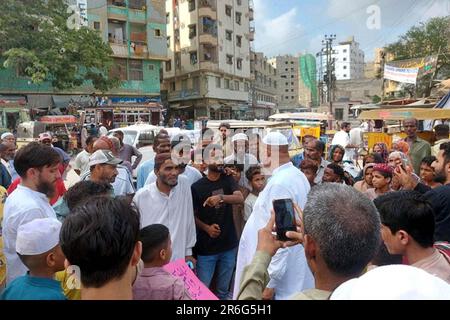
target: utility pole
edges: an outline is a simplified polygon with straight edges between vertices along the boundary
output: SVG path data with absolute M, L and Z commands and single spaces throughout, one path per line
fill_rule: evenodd
M 325 54 L 326 60 L 326 72 L 323 77 L 323 79 L 319 79 L 319 87 L 321 91 L 322 103 L 324 103 L 325 97 L 324 89 L 326 86 L 326 99 L 329 106 L 329 115 L 333 114 L 333 109 L 332 111 L 334 95 L 333 93 L 334 89 L 335 78 L 334 74 L 335 60 L 332 56 L 333 52 L 333 41 L 337 39 L 335 34 L 330 35 L 325 35 L 325 39 L 321 41 L 324 47 L 321 52 L 315 56 L 321 56 L 321 69 L 324 67 L 322 58 Z M 331 119 L 328 123 L 330 129 L 332 129 L 332 122 Z M 322 72 L 321 71 L 319 77 L 322 77 Z

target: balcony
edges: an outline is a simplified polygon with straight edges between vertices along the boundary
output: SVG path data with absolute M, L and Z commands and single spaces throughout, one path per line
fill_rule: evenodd
M 215 12 L 217 8 L 217 4 L 216 0 L 199 0 L 199 9 L 204 8 L 208 8 L 214 11 Z
M 202 44 L 212 44 L 216 45 L 217 43 L 217 37 L 214 36 L 210 34 L 206 34 L 205 32 L 205 34 L 201 34 L 199 37 L 199 43 Z
M 254 41 L 255 33 L 255 28 L 253 27 L 251 27 L 249 31 L 250 31 L 247 36 L 248 40 L 250 41 Z
M 122 57 L 127 57 L 128 55 L 128 44 L 127 46 L 126 42 L 122 43 L 114 42 L 110 42 L 110 46 L 113 52 L 114 57 L 115 56 Z
M 249 15 L 249 21 L 253 21 L 254 19 L 254 12 L 253 8 L 249 8 L 249 12 L 248 17 Z

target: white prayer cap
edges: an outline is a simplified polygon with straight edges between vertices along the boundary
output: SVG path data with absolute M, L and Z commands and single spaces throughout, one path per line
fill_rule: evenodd
M 248 141 L 248 136 L 244 133 L 239 133 L 235 134 L 232 138 L 232 142 L 237 142 L 235 141 L 243 140 Z
M 273 131 L 269 133 L 262 139 L 263 143 L 267 145 L 278 146 L 287 145 L 289 144 L 287 138 L 281 133 L 277 131 Z
M 16 245 L 16 252 L 22 255 L 38 255 L 49 251 L 59 244 L 59 237 L 62 223 L 55 218 L 40 218 L 19 226 L 17 234 Z
M 15 137 L 14 136 L 11 132 L 6 132 L 4 133 L 0 136 L 0 137 L 2 140 L 9 136 Z
M 415 267 L 404 265 L 390 265 L 375 268 L 358 278 L 352 279 L 339 286 L 333 293 L 330 298 L 334 300 L 433 300 L 437 299 L 442 300 L 450 300 L 450 285 L 443 280 L 421 269 Z

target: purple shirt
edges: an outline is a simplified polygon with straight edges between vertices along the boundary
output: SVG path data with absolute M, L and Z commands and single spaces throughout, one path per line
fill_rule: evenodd
M 135 162 L 132 165 L 132 169 L 136 168 L 140 162 L 142 158 L 142 153 L 138 151 L 135 147 L 132 146 L 127 144 L 123 144 L 123 145 L 119 151 L 119 158 L 126 162 L 132 163 L 131 162 L 131 160 L 132 156 L 136 156 Z
M 133 300 L 192 300 L 181 279 L 175 277 L 161 267 L 156 267 L 152 268 L 144 268 L 133 285 Z

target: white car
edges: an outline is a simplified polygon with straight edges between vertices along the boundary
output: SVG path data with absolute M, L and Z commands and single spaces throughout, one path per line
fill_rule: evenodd
M 139 149 L 140 148 L 145 146 L 152 145 L 155 137 L 158 133 L 163 127 L 145 124 L 137 124 L 130 126 L 121 128 L 113 129 L 108 132 L 108 136 L 112 136 L 116 131 L 122 131 L 124 134 L 123 143 L 131 145 Z

